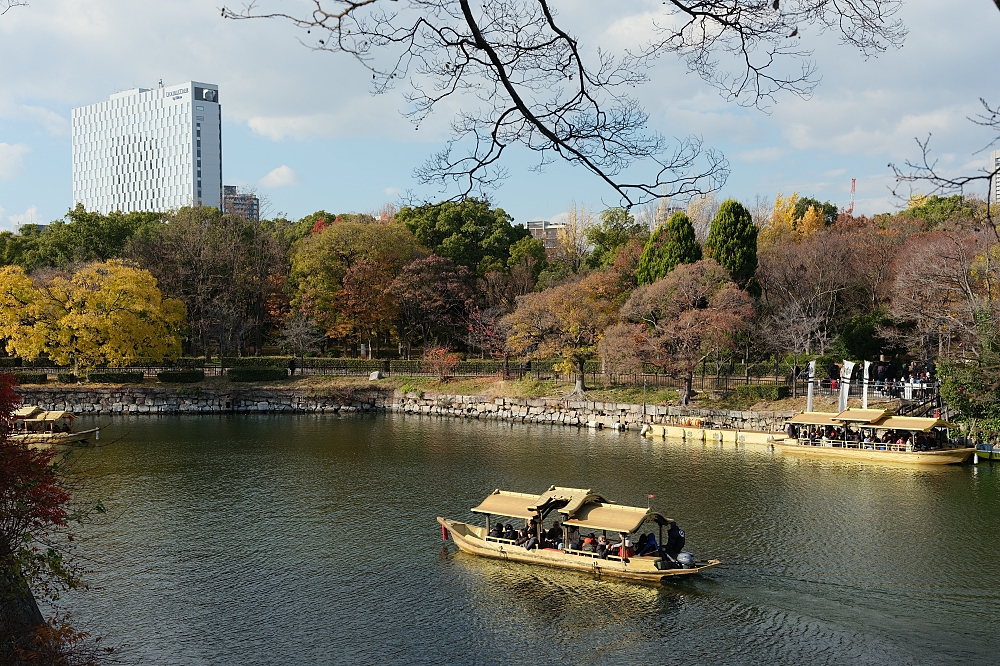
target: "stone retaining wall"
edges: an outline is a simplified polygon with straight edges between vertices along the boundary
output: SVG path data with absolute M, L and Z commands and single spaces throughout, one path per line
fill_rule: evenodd
M 564 399 L 493 398 L 478 396 L 405 393 L 375 388 L 320 391 L 299 389 L 172 387 L 133 386 L 127 387 L 21 387 L 24 404 L 37 404 L 46 409 L 64 409 L 79 414 L 187 414 L 214 413 L 344 413 L 386 410 L 402 413 L 541 423 L 612 429 L 639 429 L 643 423 L 651 423 L 763 431 L 780 431 L 791 413 L 730 411 Z

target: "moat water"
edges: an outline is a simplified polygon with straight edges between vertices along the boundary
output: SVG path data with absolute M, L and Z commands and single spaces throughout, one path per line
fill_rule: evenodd
M 396 415 L 348 416 L 217 416 L 111 419 L 98 448 L 85 450 L 74 463 L 89 496 L 101 498 L 109 513 L 77 530 L 77 546 L 90 588 L 62 597 L 76 624 L 121 647 L 120 656 L 147 664 L 644 664 L 990 664 L 1000 652 L 1000 466 L 888 467 L 786 457 L 764 450 L 643 440 L 636 434 Z M 621 503 L 644 505 L 650 492 L 655 506 L 678 521 L 698 559 L 719 558 L 726 564 L 694 580 L 652 587 L 466 556 L 442 541 L 436 515 L 472 520 L 469 509 L 495 488 L 541 493 L 551 484 L 593 488 Z

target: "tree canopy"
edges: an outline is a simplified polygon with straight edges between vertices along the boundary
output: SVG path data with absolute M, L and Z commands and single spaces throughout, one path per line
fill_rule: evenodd
M 416 207 L 403 207 L 395 216 L 396 222 L 405 225 L 417 240 L 437 255 L 451 259 L 455 264 L 467 267 L 481 275 L 497 270 L 504 270 L 510 257 L 511 245 L 530 235 L 523 225 L 513 226 L 511 217 L 500 208 L 491 208 L 489 202 L 475 198 L 469 198 L 458 202 L 448 201 Z
M 686 214 L 682 212 L 676 212 L 663 224 L 655 230 L 643 248 L 636 273 L 636 277 L 640 285 L 648 285 L 665 276 L 680 264 L 694 263 L 702 258 L 702 250 L 696 239 L 694 228 Z
M 741 288 L 745 288 L 753 277 L 758 265 L 757 254 L 757 237 L 758 231 L 749 212 L 737 201 L 731 199 L 722 203 L 716 216 L 713 220 L 704 248 L 705 256 L 713 259 L 728 272 L 732 278 Z
M 163 298 L 155 279 L 149 272 L 121 260 L 86 265 L 69 274 L 53 273 L 33 280 L 20 267 L 8 266 L 0 269 L 0 336 L 6 338 L 9 350 L 25 358 L 33 359 L 45 354 L 57 364 L 85 368 L 107 365 L 115 367 L 173 359 L 181 354 L 181 335 L 185 321 L 185 308 L 178 299 Z
M 645 225 L 639 222 L 627 211 L 621 208 L 611 208 L 602 211 L 599 217 L 600 223 L 586 229 L 585 236 L 592 248 L 587 260 L 588 265 L 593 268 L 612 266 L 620 249 L 633 238 L 638 238 L 645 242 L 649 232 Z

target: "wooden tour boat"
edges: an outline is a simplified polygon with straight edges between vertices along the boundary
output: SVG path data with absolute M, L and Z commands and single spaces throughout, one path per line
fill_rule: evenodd
M 782 453 L 817 456 L 883 463 L 890 462 L 938 465 L 964 463 L 976 452 L 973 447 L 952 442 L 948 432 L 956 426 L 936 418 L 898 416 L 882 410 L 870 410 L 852 408 L 839 413 L 815 412 L 804 412 L 788 419 L 789 437 L 777 441 L 775 445 Z
M 575 549 L 542 547 L 527 550 L 513 540 L 490 535 L 490 520 L 493 515 L 525 519 L 539 542 L 543 542 L 542 523 L 554 511 L 562 525 L 562 544 L 568 543 L 568 528 L 575 528 L 582 532 L 617 536 L 622 544 L 647 523 L 655 523 L 659 529 L 657 544 L 663 544 L 664 527 L 677 533 L 675 521 L 647 508 L 627 506 L 616 504 L 589 490 L 553 486 L 540 495 L 496 490 L 471 512 L 486 515 L 485 527 L 440 517 L 444 539 L 450 537 L 463 552 L 494 558 L 646 582 L 660 582 L 673 578 L 693 575 L 720 564 L 719 560 L 696 563 L 690 553 L 669 553 L 667 547 L 662 545 L 650 554 L 639 556 L 600 555 L 596 552 Z M 679 542 L 683 548 L 683 531 Z
M 34 445 L 63 445 L 87 442 L 92 435 L 99 438 L 99 427 L 81 431 L 73 431 L 72 425 L 75 415 L 67 411 L 45 411 L 36 406 L 27 406 L 15 410 L 11 415 L 10 431 L 7 436 L 9 440 Z

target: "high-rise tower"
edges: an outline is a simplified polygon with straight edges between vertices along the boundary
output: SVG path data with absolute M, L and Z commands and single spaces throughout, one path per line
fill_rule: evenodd
M 82 203 L 87 210 L 102 212 L 165 211 L 188 205 L 221 206 L 222 174 L 221 132 L 221 110 L 217 85 L 191 81 L 186 83 L 149 89 L 136 88 L 113 94 L 108 101 L 74 109 L 72 113 L 73 203 Z

